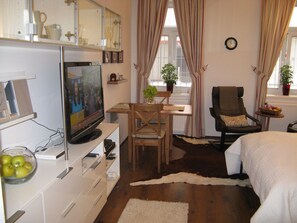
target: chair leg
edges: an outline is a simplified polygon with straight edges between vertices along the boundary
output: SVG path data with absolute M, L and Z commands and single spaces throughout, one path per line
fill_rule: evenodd
M 132 159 L 133 171 L 135 171 L 136 163 L 136 148 L 134 147 L 136 147 L 133 141 L 132 146 Z
M 226 133 L 224 132 L 222 132 L 221 137 L 221 142 L 220 147 L 223 152 L 225 149 L 224 145 L 225 143 L 225 139 Z
M 158 173 L 160 173 L 161 164 L 161 160 L 162 148 L 162 143 L 161 140 L 158 144 L 157 150 L 158 148 L 157 154 L 158 152 L 158 156 L 157 161 L 158 159 L 157 163 L 158 162 L 157 166 L 158 164 Z
M 162 156 L 161 154 L 162 158 L 162 162 L 165 163 L 166 163 L 166 159 L 165 156 L 166 158 L 165 144 L 164 140 L 162 140 L 161 144 Z

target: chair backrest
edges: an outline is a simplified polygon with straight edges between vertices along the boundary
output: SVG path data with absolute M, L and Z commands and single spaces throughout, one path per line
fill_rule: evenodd
M 212 102 L 214 111 L 216 115 L 227 115 L 231 116 L 240 115 L 246 115 L 247 113 L 242 99 L 244 92 L 244 88 L 242 87 L 228 86 L 220 86 L 216 87 L 213 87 L 212 92 Z
M 164 102 L 168 104 L 169 104 L 169 100 L 171 96 L 171 92 L 169 91 L 158 91 L 156 96 L 154 97 L 156 98 L 160 98 L 160 101 L 156 101 L 159 103 L 163 103 Z
M 131 104 L 131 108 L 132 134 L 133 137 L 138 136 L 143 138 L 147 137 L 148 138 L 157 138 L 161 136 L 161 112 L 163 108 L 163 104 L 147 104 L 143 103 L 145 104 Z

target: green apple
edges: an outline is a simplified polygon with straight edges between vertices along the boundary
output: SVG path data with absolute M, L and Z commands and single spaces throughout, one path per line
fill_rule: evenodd
M 22 155 L 15 155 L 17 156 L 13 156 L 11 162 L 14 167 L 19 167 L 24 165 L 26 161 L 24 156 Z
M 2 165 L 9 164 L 11 162 L 12 158 L 13 157 L 7 154 L 5 154 L 1 156 L 1 163 Z
M 15 177 L 18 178 L 22 178 L 26 177 L 29 173 L 30 171 L 26 168 L 22 166 L 18 166 L 20 167 L 16 167 L 15 170 Z
M 30 171 L 28 172 L 31 172 L 33 168 L 33 166 L 30 162 L 26 161 L 23 166 L 24 167 Z
M 15 170 L 12 164 L 8 163 L 9 164 L 5 164 L 2 166 L 2 170 L 1 172 L 3 177 L 10 177 L 14 175 L 14 172 Z

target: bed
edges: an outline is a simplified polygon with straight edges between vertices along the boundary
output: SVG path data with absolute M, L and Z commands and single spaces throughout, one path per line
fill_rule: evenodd
M 247 173 L 253 188 L 260 200 L 261 205 L 251 219 L 252 223 L 297 223 L 297 133 L 291 133 L 272 131 L 266 132 L 254 133 L 243 136 L 236 140 L 225 152 L 227 170 L 229 175 L 235 174 L 240 172 L 241 160 L 243 167 L 243 171 Z

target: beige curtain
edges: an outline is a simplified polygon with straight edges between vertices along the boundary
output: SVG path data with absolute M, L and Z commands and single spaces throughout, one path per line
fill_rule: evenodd
M 167 6 L 168 0 L 138 0 L 138 7 L 137 40 L 137 64 L 134 65 L 137 71 L 137 102 L 143 102 L 143 90 L 147 86 L 148 82 L 148 78 L 156 56 L 165 21 L 167 10 Z
M 173 0 L 174 6 L 174 10 L 176 18 L 177 26 L 183 51 L 187 65 L 191 74 L 192 84 L 190 102 L 192 106 L 193 112 L 192 116 L 188 118 L 187 123 L 187 129 L 186 134 L 193 137 L 202 137 L 202 130 L 203 94 L 203 75 L 205 68 L 203 65 L 203 37 L 204 15 L 204 0 Z
M 280 54 L 281 49 L 285 40 L 289 25 L 291 17 L 295 4 L 295 0 L 262 0 L 262 9 L 260 47 L 259 51 L 258 64 L 257 68 L 254 68 L 254 70 L 257 75 L 256 104 L 255 110 L 258 110 L 259 107 L 263 106 L 266 100 L 267 88 L 267 83 L 272 73 L 276 63 Z

